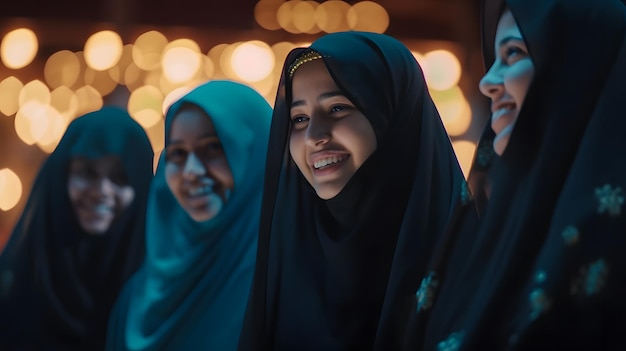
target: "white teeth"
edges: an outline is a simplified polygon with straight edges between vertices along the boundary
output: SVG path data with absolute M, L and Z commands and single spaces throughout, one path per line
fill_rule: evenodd
M 102 213 L 107 213 L 112 212 L 112 208 L 109 206 L 105 204 L 100 204 L 93 207 L 92 206 L 92 210 L 95 212 Z
M 326 166 L 332 164 L 345 160 L 345 156 L 331 156 L 329 157 L 323 158 L 314 162 L 314 168 L 318 169 Z
M 203 187 L 198 187 L 190 189 L 189 190 L 188 192 L 190 196 L 203 196 L 208 194 L 212 191 L 212 187 L 210 186 L 201 186 Z

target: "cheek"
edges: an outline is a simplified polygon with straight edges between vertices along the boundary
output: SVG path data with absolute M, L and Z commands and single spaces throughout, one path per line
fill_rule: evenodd
M 304 173 L 305 169 L 309 169 L 306 162 L 306 155 L 304 149 L 304 138 L 303 133 L 291 133 L 289 140 L 289 144 L 290 154 L 300 171 Z
M 135 197 L 135 193 L 134 189 L 130 186 L 124 186 L 119 189 L 116 193 L 116 198 L 118 203 L 118 207 L 121 211 L 125 209 L 131 204 Z
M 534 68 L 530 60 L 525 60 L 519 62 L 509 70 L 508 74 L 504 78 L 504 83 L 507 91 L 515 100 L 518 107 L 522 105 L 530 85 L 534 76 Z
M 234 185 L 234 181 L 233 176 L 227 161 L 225 157 L 215 160 L 210 161 L 206 166 L 213 178 L 225 189 L 232 189 Z
M 84 182 L 81 181 L 74 178 L 70 178 L 67 183 L 68 193 L 71 202 L 74 202 L 80 198 L 85 190 L 86 186 Z
M 175 194 L 176 194 L 177 185 L 180 181 L 180 176 L 179 167 L 171 163 L 166 163 L 165 170 L 165 174 L 166 182 L 171 191 Z

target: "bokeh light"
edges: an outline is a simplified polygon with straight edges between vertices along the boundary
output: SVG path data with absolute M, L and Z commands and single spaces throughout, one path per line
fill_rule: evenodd
M 167 79 L 174 83 L 184 82 L 192 78 L 199 71 L 202 62 L 199 45 L 196 42 L 190 39 L 179 39 L 168 43 L 164 49 L 161 63 L 163 71 Z
M 257 23 L 263 28 L 267 30 L 277 30 L 281 28 L 280 24 L 278 23 L 276 14 L 279 8 L 284 1 L 282 0 L 261 0 L 257 2 L 254 8 L 254 16 Z
M 61 86 L 51 91 L 51 97 L 50 106 L 52 107 L 62 115 L 69 121 L 75 117 L 78 107 L 78 101 L 76 96 L 72 90 L 65 86 Z
M 124 78 L 124 74 L 129 65 L 133 63 L 132 53 L 133 51 L 133 44 L 126 44 L 123 48 L 121 57 L 117 64 L 108 70 L 110 76 L 116 83 L 124 85 L 125 83 Z
M 347 20 L 347 14 L 351 6 L 346 2 L 339 0 L 330 0 L 322 3 L 316 8 L 315 17 L 317 26 L 322 30 L 328 33 L 346 31 L 350 29 Z
M 154 86 L 146 85 L 137 89 L 131 93 L 128 103 L 128 112 L 136 121 L 146 129 L 152 127 L 161 120 L 163 116 L 162 111 L 163 100 L 164 98 L 160 90 Z
M 49 104 L 51 99 L 50 95 L 50 91 L 46 84 L 39 80 L 33 80 L 24 85 L 19 94 L 18 100 L 21 107 L 26 103 L 30 101 L 37 101 L 44 105 Z
M 16 114 L 14 122 L 16 133 L 21 140 L 28 145 L 32 145 L 42 138 L 48 127 L 47 108 L 48 104 L 44 104 L 37 100 L 30 100 L 23 104 Z
M 347 21 L 350 28 L 357 31 L 366 31 L 380 33 L 384 33 L 387 29 L 389 25 L 389 16 L 386 10 L 379 4 L 372 1 L 362 1 L 351 6 L 347 13 Z
M 451 88 L 457 84 L 461 75 L 461 66 L 459 61 L 454 54 L 446 50 L 437 50 L 426 53 L 424 57 L 427 63 L 427 70 L 425 71 L 426 79 L 430 89 L 441 90 L 446 90 Z
M 298 1 L 291 9 L 291 20 L 295 28 L 300 32 L 304 33 L 313 34 L 318 33 L 321 29 L 317 26 L 315 14 L 316 9 L 320 4 L 314 1 Z
M 286 31 L 293 34 L 302 33 L 295 25 L 293 15 L 293 11 L 294 7 L 300 3 L 300 0 L 293 0 L 291 1 L 287 1 L 282 4 L 279 8 L 276 14 L 277 20 L 281 27 Z
M 47 60 L 44 67 L 44 77 L 51 90 L 61 86 L 71 87 L 77 80 L 81 70 L 80 62 L 77 56 L 72 52 L 68 50 L 61 50 L 51 55 Z
M 8 211 L 15 207 L 19 201 L 22 195 L 22 184 L 19 178 L 15 172 L 8 168 L 0 169 L 0 210 L 4 211 Z
M 167 38 L 161 33 L 155 30 L 151 30 L 140 35 L 135 41 L 132 50 L 132 58 L 136 65 L 140 68 L 147 71 L 158 68 L 161 63 L 161 55 L 168 42 Z
M 118 84 L 111 76 L 108 71 L 97 71 L 90 68 L 87 68 L 84 73 L 84 80 L 86 84 L 92 86 L 99 92 L 101 96 L 105 96 L 109 94 L 116 88 Z
M 166 115 L 167 111 L 171 105 L 186 94 L 192 90 L 192 88 L 190 87 L 184 86 L 175 89 L 168 93 L 163 100 L 162 107 L 162 111 L 163 115 Z
M 121 37 L 117 33 L 110 30 L 105 30 L 92 34 L 86 41 L 84 48 L 84 57 L 88 66 L 95 70 L 100 71 L 106 70 L 114 66 L 118 62 L 121 57 L 123 49 L 123 43 Z
M 431 96 L 441 116 L 442 121 L 449 135 L 454 136 L 458 136 L 466 132 L 470 125 L 471 121 L 471 108 L 463 93 L 459 87 L 457 86 L 444 91 L 431 90 L 430 92 Z
M 103 101 L 102 97 L 98 91 L 94 87 L 86 85 L 75 91 L 77 104 L 76 117 L 79 117 L 87 113 L 101 109 L 103 106 Z
M 0 82 L 0 112 L 7 116 L 11 116 L 17 112 L 19 108 L 19 95 L 24 85 L 19 79 L 13 76 L 9 76 Z
M 55 149 L 68 126 L 69 120 L 50 105 L 44 107 L 46 108 L 47 127 L 42 135 L 36 142 L 37 146 L 43 151 L 50 154 Z
M 0 57 L 5 66 L 12 69 L 19 69 L 24 67 L 31 63 L 37 54 L 38 48 L 38 40 L 34 32 L 27 28 L 18 28 L 7 33 L 0 44 Z
M 471 166 L 476 148 L 475 144 L 469 141 L 463 140 L 453 141 L 452 145 L 462 170 L 467 179 Z
M 257 82 L 264 79 L 273 71 L 275 60 L 274 54 L 269 45 L 261 41 L 251 41 L 242 44 L 236 47 L 232 54 L 231 63 L 234 73 L 241 79 L 248 82 Z

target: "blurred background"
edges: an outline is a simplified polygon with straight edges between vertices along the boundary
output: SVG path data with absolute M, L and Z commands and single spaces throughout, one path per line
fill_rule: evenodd
M 163 147 L 163 114 L 171 102 L 198 84 L 211 79 L 230 79 L 245 83 L 257 90 L 272 106 L 283 59 L 292 48 L 309 44 L 321 35 L 338 31 L 355 30 L 385 33 L 398 39 L 409 47 L 422 67 L 432 96 L 437 106 L 463 169 L 467 173 L 475 148 L 475 143 L 488 116 L 487 103 L 476 87 L 484 72 L 480 44 L 478 0 L 382 0 L 378 1 L 226 0 L 88 0 L 5 0 L 0 7 L 0 248 L 4 244 L 24 206 L 34 179 L 43 161 L 53 151 L 71 119 L 106 105 L 116 105 L 127 109 L 148 133 L 157 158 Z

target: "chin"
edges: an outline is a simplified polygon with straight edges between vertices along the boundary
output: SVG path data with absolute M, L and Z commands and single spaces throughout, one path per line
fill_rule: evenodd
M 494 151 L 498 156 L 502 156 L 508 144 L 509 140 L 509 135 L 508 135 L 501 137 L 502 138 L 497 137 L 494 139 L 493 146 Z

